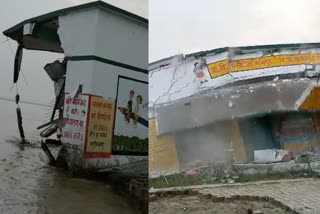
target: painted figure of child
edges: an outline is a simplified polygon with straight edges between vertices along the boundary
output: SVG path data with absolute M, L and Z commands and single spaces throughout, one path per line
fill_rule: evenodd
M 199 79 L 201 84 L 203 84 L 203 83 L 208 81 L 205 76 L 204 72 L 203 71 L 203 65 L 198 62 L 197 61 L 194 65 L 194 69 L 193 71 L 198 79 Z
M 126 119 L 127 123 L 130 123 L 130 119 L 132 112 L 132 105 L 133 101 L 132 100 L 134 96 L 135 93 L 132 89 L 129 94 L 129 100 L 127 104 L 127 111 L 125 117 L 125 121 Z
M 134 121 L 134 125 L 137 126 L 138 119 L 140 116 L 140 105 L 142 104 L 143 100 L 142 96 L 140 95 L 139 94 L 136 98 L 136 105 L 134 111 L 135 116 Z

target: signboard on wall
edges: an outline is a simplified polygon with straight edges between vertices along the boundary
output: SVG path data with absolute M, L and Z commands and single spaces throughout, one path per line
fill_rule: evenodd
M 111 156 L 112 146 L 113 133 L 114 117 L 114 108 L 115 106 L 114 101 L 107 100 L 102 97 L 94 96 L 90 95 L 89 108 L 88 112 L 89 112 L 87 120 L 87 127 L 85 143 L 84 148 L 84 158 L 106 158 Z
M 107 158 L 111 156 L 113 136 L 115 102 L 113 101 L 107 100 L 102 97 L 95 96 L 87 94 L 81 94 L 74 98 L 73 98 L 67 94 L 65 96 L 65 104 L 64 113 L 65 125 L 63 129 L 63 140 L 68 149 L 77 149 L 82 150 L 84 145 L 84 158 Z
M 86 129 L 85 129 L 87 122 L 88 107 L 89 99 L 89 95 L 80 95 L 76 97 L 78 98 L 73 98 L 66 93 L 64 102 L 65 104 L 64 110 L 65 124 L 63 130 L 63 135 L 62 135 L 64 143 L 66 144 L 67 148 L 72 149 L 80 149 L 79 146 L 83 145 L 85 139 Z
M 289 66 L 303 64 L 320 64 L 320 53 L 298 53 L 296 54 L 287 54 L 268 56 L 259 57 L 243 59 L 235 60 L 228 60 L 228 59 L 211 63 L 208 64 L 208 70 L 210 74 L 211 78 L 214 78 L 228 73 L 251 70 L 261 69 L 274 67 L 285 66 Z
M 115 123 L 113 146 L 112 147 L 112 154 L 127 155 L 137 155 L 148 156 L 148 108 L 147 110 L 148 102 L 148 83 L 138 80 L 126 77 L 120 76 L 118 78 L 118 86 L 117 91 Z

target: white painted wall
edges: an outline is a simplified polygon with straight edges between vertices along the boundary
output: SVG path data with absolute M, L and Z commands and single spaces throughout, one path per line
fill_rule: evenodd
M 61 45 L 64 51 L 65 56 L 91 55 L 95 53 L 95 49 L 97 41 L 96 36 L 96 31 L 98 24 L 98 19 L 99 9 L 88 9 L 86 10 L 70 13 L 64 16 L 59 16 L 59 25 L 58 32 L 62 45 Z
M 145 24 L 115 13 L 101 9 L 90 9 L 85 11 L 71 13 L 67 15 L 59 17 L 59 28 L 58 33 L 62 42 L 62 47 L 66 56 L 93 55 L 138 67 L 147 69 L 148 63 L 148 26 Z
M 142 68 L 147 69 L 148 65 L 148 28 L 146 24 L 140 23 L 131 19 L 111 13 L 108 13 L 100 9 L 98 17 L 97 34 L 96 40 L 97 39 L 95 54 L 102 57 L 120 62 L 134 66 Z
M 75 13 L 69 14 L 59 17 L 59 23 L 60 27 L 58 33 L 66 56 L 76 56 L 93 55 L 144 69 L 147 69 L 148 63 L 148 29 L 147 25 L 132 20 L 121 15 L 117 15 L 112 12 L 100 9 L 91 9 Z M 67 67 L 67 72 L 65 92 L 71 93 L 78 89 L 79 84 L 83 85 L 83 93 L 101 96 L 107 99 L 115 100 L 116 98 L 118 75 L 125 76 L 143 81 L 148 81 L 148 75 L 143 73 L 115 66 L 97 61 L 69 61 Z M 111 158 L 105 158 L 87 159 L 83 160 L 82 167 L 90 167 L 101 168 L 121 165 L 148 159 L 147 156 L 134 156 L 112 155 Z M 136 135 L 148 137 L 147 129 L 141 131 Z M 143 101 L 148 103 L 147 95 Z M 83 154 L 84 145 L 80 145 Z M 148 91 L 148 85 L 144 91 Z

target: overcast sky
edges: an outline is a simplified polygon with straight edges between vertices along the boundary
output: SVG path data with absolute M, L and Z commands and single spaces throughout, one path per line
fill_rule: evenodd
M 320 42 L 320 0 L 187 0 L 149 0 L 149 61 L 152 62 L 159 59 L 182 53 L 187 53 L 218 48 L 226 46 L 237 46 L 281 43 Z

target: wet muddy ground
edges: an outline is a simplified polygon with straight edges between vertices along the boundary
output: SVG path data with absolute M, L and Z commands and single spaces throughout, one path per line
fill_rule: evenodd
M 165 214 L 209 214 L 207 213 L 215 214 L 248 214 L 248 209 L 251 209 L 253 211 L 260 211 L 260 213 L 275 214 L 288 214 L 293 212 L 288 212 L 284 209 L 280 207 L 274 205 L 268 202 L 250 201 L 233 201 L 232 203 L 224 202 L 215 202 L 211 200 L 207 199 L 200 198 L 199 196 L 176 196 L 172 197 L 166 197 L 158 198 L 157 200 L 150 202 L 149 207 L 149 214 L 159 214 L 157 213 Z
M 125 199 L 114 192 L 111 187 L 105 183 L 84 179 L 72 178 L 62 171 L 48 165 L 47 157 L 41 149 L 39 144 L 35 144 L 31 146 L 20 147 L 15 143 L 0 140 L 0 213 L 13 214 L 36 213 L 43 214 L 48 213 L 52 214 L 57 213 L 75 213 L 79 214 L 84 213 L 112 213 L 133 214 L 139 212 L 132 208 Z

